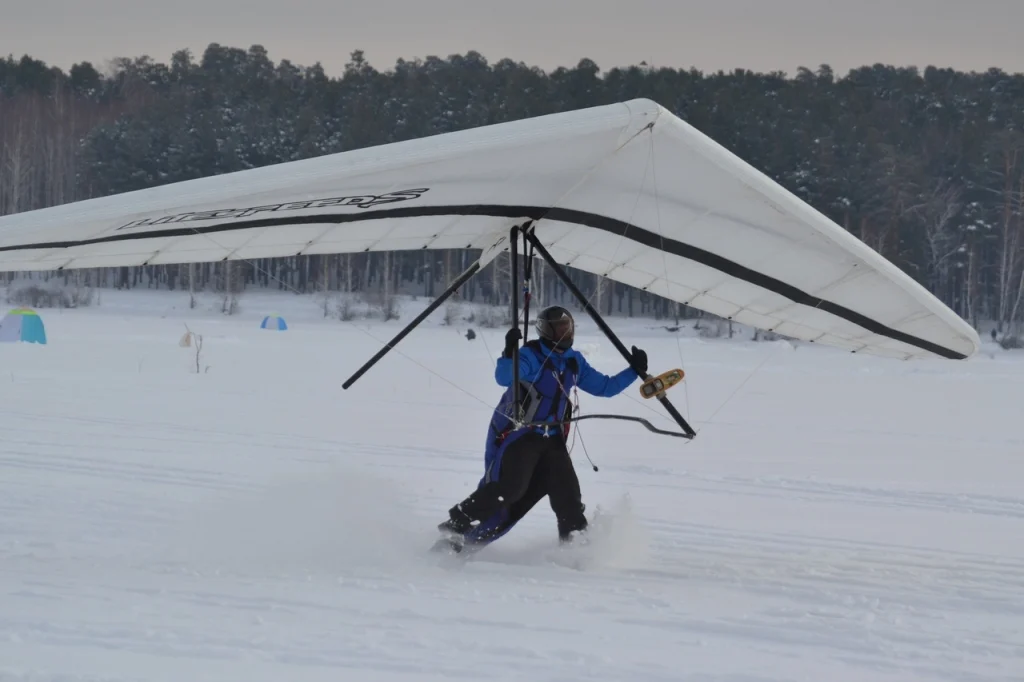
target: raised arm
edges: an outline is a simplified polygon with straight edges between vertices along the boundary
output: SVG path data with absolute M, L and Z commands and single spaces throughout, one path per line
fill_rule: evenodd
M 495 380 L 501 386 L 506 387 L 511 386 L 514 377 L 512 357 L 513 351 L 522 337 L 522 333 L 517 326 L 507 332 L 505 339 L 506 343 L 503 353 L 496 362 L 495 371 Z M 528 382 L 534 382 L 538 377 L 542 364 L 530 350 L 521 349 L 519 355 L 519 366 L 520 380 Z
M 541 367 L 533 353 L 521 350 L 519 357 L 520 380 L 530 383 L 536 381 Z M 497 360 L 495 368 L 495 380 L 500 386 L 507 387 L 512 385 L 513 377 L 513 362 L 511 358 L 503 355 Z
M 578 357 L 580 368 L 578 383 L 580 389 L 590 394 L 602 397 L 612 397 L 619 394 L 640 377 L 636 369 L 628 367 L 616 374 L 610 376 L 602 373 L 590 366 L 581 353 Z M 634 346 L 633 351 L 635 361 L 641 370 L 646 372 L 647 362 L 646 354 Z

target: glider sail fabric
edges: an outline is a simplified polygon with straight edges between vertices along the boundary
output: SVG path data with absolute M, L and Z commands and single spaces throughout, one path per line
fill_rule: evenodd
M 310 254 L 433 248 L 486 248 L 498 232 L 506 234 L 513 221 L 526 216 L 517 206 L 552 207 L 592 165 L 611 154 L 635 118 L 630 106 L 618 106 L 509 123 L 172 184 L 0 218 L 0 269 L 19 270 L 192 262 Z M 648 120 L 656 116 L 659 108 L 649 105 L 637 116 Z
M 384 250 L 478 248 L 490 259 L 511 226 L 532 219 L 536 235 L 559 262 L 631 285 L 744 324 L 852 351 L 902 358 L 933 356 L 958 359 L 972 355 L 981 344 L 975 331 L 946 306 L 884 258 L 760 172 L 652 101 L 640 99 L 184 182 L 0 218 L 0 272 L 190 262 Z

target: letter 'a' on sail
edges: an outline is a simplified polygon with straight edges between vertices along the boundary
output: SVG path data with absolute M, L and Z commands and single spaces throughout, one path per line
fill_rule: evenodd
M 386 250 L 469 248 L 482 250 L 481 266 L 506 247 L 509 227 L 530 219 L 536 236 L 559 263 L 601 275 L 747 325 L 850 351 L 898 358 L 933 357 L 961 359 L 974 354 L 981 344 L 976 332 L 944 304 L 891 263 L 778 184 L 654 102 L 639 100 L 534 118 L 150 188 L 0 218 L 0 272 L 192 262 Z

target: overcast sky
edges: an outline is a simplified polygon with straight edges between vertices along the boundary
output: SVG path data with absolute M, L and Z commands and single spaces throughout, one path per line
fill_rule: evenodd
M 329 73 L 338 74 L 353 49 L 364 49 L 367 59 L 378 69 L 389 69 L 399 57 L 445 56 L 476 49 L 492 62 L 505 57 L 546 68 L 575 65 L 583 56 L 595 60 L 602 70 L 646 61 L 655 65 L 712 70 L 740 67 L 794 73 L 797 67 L 828 63 L 840 74 L 863 64 L 935 65 L 980 71 L 995 65 L 1011 72 L 1024 72 L 1024 0 L 656 0 L 192 0 L 10 0 L 0 11 L 0 55 L 29 55 L 65 69 L 75 62 L 89 61 L 102 70 L 111 57 L 144 55 L 166 62 L 173 51 L 188 46 L 198 57 L 210 42 L 243 48 L 262 43 L 276 63 L 285 57 L 302 66 L 320 61 Z

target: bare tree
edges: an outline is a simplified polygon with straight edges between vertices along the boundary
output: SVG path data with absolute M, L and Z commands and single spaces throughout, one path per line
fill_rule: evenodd
M 990 169 L 990 182 L 983 188 L 987 193 L 996 197 L 1000 203 L 999 235 L 1000 245 L 996 267 L 998 280 L 998 296 L 997 327 L 1000 332 L 1004 331 L 1019 309 L 1021 293 L 1024 289 L 1024 282 L 1020 281 L 1024 273 L 1024 216 L 1021 211 L 1024 204 L 1024 133 L 1010 130 L 993 137 L 991 144 L 995 166 Z
M 220 281 L 220 288 L 223 295 L 221 311 L 228 315 L 233 315 L 238 312 L 239 296 L 244 288 L 244 281 L 241 264 L 231 260 L 225 260 L 220 263 L 221 274 Z
M 961 198 L 963 189 L 958 185 L 946 179 L 940 179 L 933 185 L 920 204 L 911 207 L 910 211 L 920 223 L 923 230 L 928 259 L 926 265 L 929 289 L 938 295 L 945 291 L 949 281 L 950 263 L 953 257 L 965 250 L 961 233 L 957 231 L 958 224 L 957 219 L 962 213 L 963 204 Z

